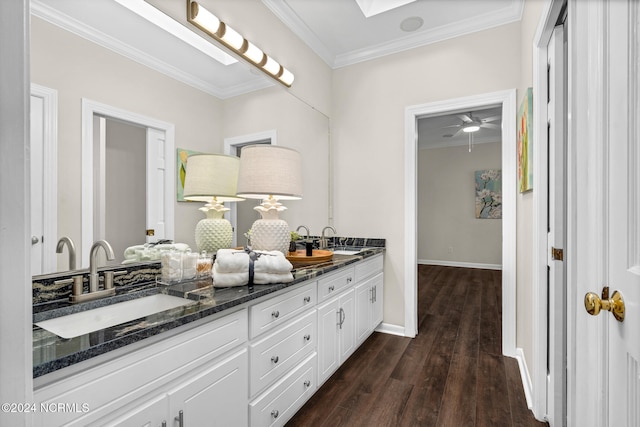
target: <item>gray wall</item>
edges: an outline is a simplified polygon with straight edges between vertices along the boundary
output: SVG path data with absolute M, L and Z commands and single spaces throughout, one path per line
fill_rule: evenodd
M 501 235 L 502 219 L 476 219 L 475 214 L 475 171 L 486 169 L 501 169 L 501 143 L 476 144 L 470 154 L 467 146 L 462 146 L 419 150 L 418 165 L 418 259 L 420 263 L 440 263 L 463 264 L 467 263 L 480 264 L 501 265 Z

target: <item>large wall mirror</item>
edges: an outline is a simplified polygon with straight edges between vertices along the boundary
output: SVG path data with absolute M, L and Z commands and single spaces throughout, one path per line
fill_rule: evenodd
M 203 216 L 198 203 L 178 201 L 177 149 L 208 153 L 224 153 L 226 140 L 272 130 L 277 134 L 277 144 L 301 151 L 303 165 L 303 200 L 287 202 L 288 209 L 283 216 L 293 230 L 301 224 L 318 233 L 329 221 L 329 118 L 280 85 L 235 59 L 214 59 L 219 53 L 203 53 L 207 46 L 196 47 L 148 22 L 116 1 L 33 0 L 31 32 L 31 78 L 36 97 L 34 110 L 41 115 L 39 135 L 43 158 L 36 160 L 32 182 L 45 184 L 33 209 L 41 218 L 34 221 L 47 224 L 37 229 L 33 225 L 34 245 L 34 276 L 70 270 L 67 248 L 56 254 L 56 242 L 65 235 L 75 243 L 77 269 L 88 268 L 88 253 L 91 242 L 103 238 L 112 243 L 119 264 L 126 247 L 154 239 L 146 235 L 150 222 L 155 221 L 156 238 L 166 238 L 195 247 L 194 226 Z M 237 202 L 238 217 L 257 218 L 253 201 Z M 239 246 L 244 244 L 244 224 L 236 228 Z M 55 108 L 54 119 L 47 121 L 47 108 Z M 148 158 L 159 158 L 163 158 L 150 168 Z M 180 5 L 180 13 L 185 13 L 182 1 L 163 3 Z M 90 136 L 87 128 L 87 114 L 91 114 Z M 91 140 L 92 154 L 88 155 L 87 140 Z

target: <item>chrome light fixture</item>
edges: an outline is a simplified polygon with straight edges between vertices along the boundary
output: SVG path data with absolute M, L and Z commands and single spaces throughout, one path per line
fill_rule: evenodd
M 247 60 L 268 75 L 290 88 L 294 80 L 294 75 L 271 57 L 266 54 L 258 47 L 246 39 L 234 29 L 222 21 L 212 13 L 197 2 L 191 0 L 187 0 L 187 21 L 206 33 L 229 49 Z

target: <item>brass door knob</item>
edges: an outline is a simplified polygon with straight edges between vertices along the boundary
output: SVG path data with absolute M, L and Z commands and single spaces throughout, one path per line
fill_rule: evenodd
M 616 319 L 621 322 L 624 320 L 625 308 L 624 301 L 620 292 L 614 291 L 612 297 L 607 299 L 604 294 L 602 300 L 597 294 L 590 292 L 585 295 L 584 302 L 586 311 L 591 315 L 595 316 L 599 314 L 601 310 L 610 311 Z

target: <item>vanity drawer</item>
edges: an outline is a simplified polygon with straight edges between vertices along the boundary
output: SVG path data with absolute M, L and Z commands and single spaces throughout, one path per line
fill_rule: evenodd
M 384 259 L 382 253 L 359 263 L 355 264 L 355 279 L 357 283 L 363 280 L 378 273 L 383 271 L 383 267 Z
M 253 396 L 293 368 L 297 364 L 308 354 L 315 350 L 316 346 L 317 317 L 316 310 L 312 309 L 302 317 L 283 328 L 250 345 L 250 395 Z
M 276 426 L 284 425 L 314 393 L 316 389 L 317 361 L 317 353 L 314 352 L 293 370 L 257 399 L 250 403 L 250 423 L 251 427 Z
M 322 302 L 336 295 L 354 283 L 354 267 L 347 267 L 340 271 L 329 275 L 318 280 L 318 302 Z
M 315 306 L 317 297 L 316 292 L 316 280 L 303 286 L 287 292 L 281 295 L 250 307 L 249 311 L 250 315 L 250 337 L 254 338 L 263 333 L 285 322 L 301 313 L 309 307 Z

